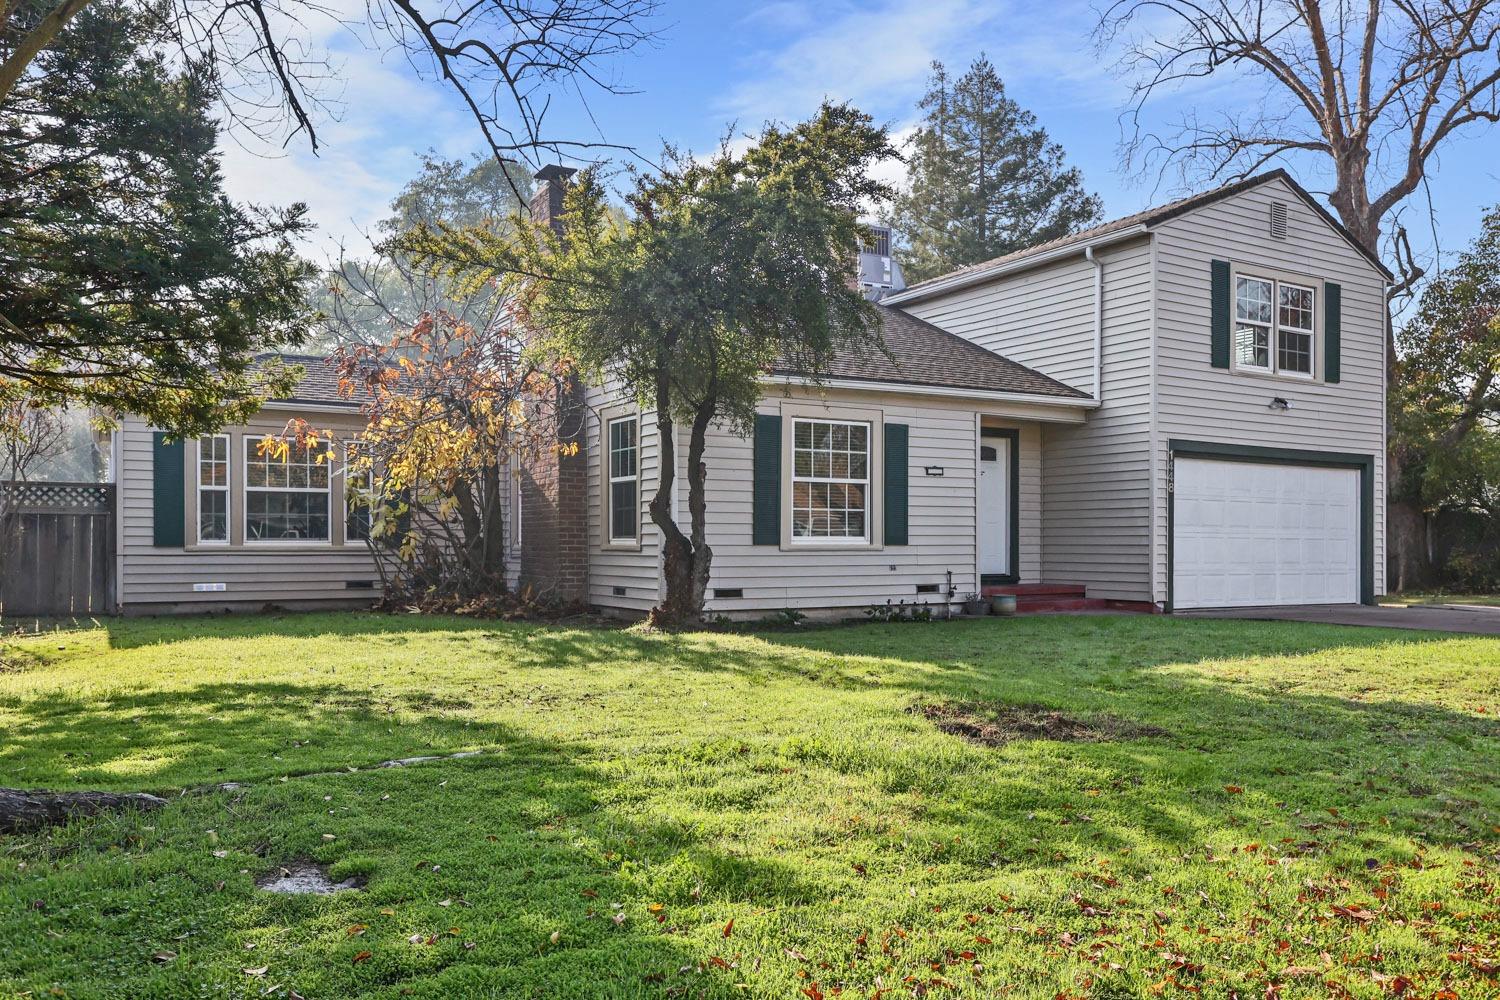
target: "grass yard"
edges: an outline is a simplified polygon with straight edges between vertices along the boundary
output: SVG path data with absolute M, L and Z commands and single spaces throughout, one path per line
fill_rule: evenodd
M 50 833 L 0 838 L 0 996 L 156 998 L 805 997 L 1395 997 L 1466 1000 L 1500 994 L 1500 640 L 1298 624 L 1099 616 L 860 626 L 782 633 L 663 636 L 405 616 L 321 615 L 127 622 L 12 641 L 0 667 L 0 785 L 159 791 L 237 780 L 249 789 L 182 796 L 158 813 L 80 821 Z M 253 879 L 297 859 L 329 864 L 333 877 L 367 876 L 365 889 L 328 896 L 272 896 Z M 1014 706 L 1042 706 L 1094 726 L 1094 741 L 1062 741 L 1070 727 L 1027 728 Z M 348 772 L 383 759 L 469 750 L 484 755 L 399 769 Z

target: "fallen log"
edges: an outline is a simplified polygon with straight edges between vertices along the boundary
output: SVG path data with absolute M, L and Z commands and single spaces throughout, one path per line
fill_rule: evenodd
M 92 791 L 70 792 L 0 788 L 0 833 L 25 832 L 63 823 L 74 816 L 89 816 L 126 809 L 155 810 L 167 804 L 165 799 L 145 793 L 121 793 Z

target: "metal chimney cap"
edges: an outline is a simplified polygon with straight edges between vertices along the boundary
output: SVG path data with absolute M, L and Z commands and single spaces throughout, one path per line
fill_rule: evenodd
M 543 167 L 534 174 L 534 179 L 541 181 L 564 181 L 577 172 L 576 168 L 567 167 L 557 164 L 550 164 Z

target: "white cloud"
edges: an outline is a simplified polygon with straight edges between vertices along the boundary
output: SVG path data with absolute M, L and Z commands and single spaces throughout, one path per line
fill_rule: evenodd
M 932 61 L 1003 11 L 1001 5 L 974 0 L 885 0 L 872 6 L 829 5 L 818 13 L 817 28 L 803 33 L 778 50 L 757 52 L 745 62 L 745 79 L 730 90 L 723 103 L 725 110 L 739 117 L 746 125 L 769 119 L 794 119 L 810 112 L 824 97 L 850 101 L 862 107 L 881 107 L 916 92 Z
M 335 92 L 328 93 L 337 115 L 316 122 L 321 149 L 315 154 L 303 134 L 292 138 L 284 148 L 239 130 L 220 138 L 226 189 L 233 199 L 268 205 L 305 202 L 317 229 L 304 250 L 316 260 L 332 254 L 341 242 L 356 250 L 366 244 L 363 234 L 386 213 L 392 197 L 418 169 L 416 154 L 432 147 L 443 156 L 463 156 L 477 148 L 474 122 L 453 105 L 451 95 L 441 83 L 421 79 L 399 54 L 383 53 L 355 36 L 348 27 L 332 21 L 310 24 L 312 46 L 331 53 Z

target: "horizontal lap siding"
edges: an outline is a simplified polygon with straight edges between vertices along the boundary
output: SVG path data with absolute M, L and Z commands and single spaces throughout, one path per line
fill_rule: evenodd
M 1093 393 L 1093 266 L 1080 255 L 1076 257 L 929 300 L 902 305 L 905 311 L 1004 356 L 1086 392 Z M 1112 251 L 1103 250 L 1097 256 L 1107 260 Z
M 650 520 L 647 507 L 655 490 L 659 471 L 656 446 L 658 435 L 653 412 L 640 414 L 641 544 L 638 550 L 604 547 L 601 416 L 616 417 L 616 407 L 624 405 L 630 413 L 638 413 L 634 401 L 628 401 L 612 378 L 604 388 L 589 388 L 585 394 L 588 408 L 586 443 L 588 463 L 589 598 L 592 605 L 643 614 L 658 603 L 660 583 L 659 552 L 659 531 Z M 615 587 L 625 587 L 625 595 L 614 594 Z
M 787 608 L 806 609 L 855 609 L 900 602 L 946 605 L 947 570 L 959 595 L 976 591 L 975 504 L 977 453 L 974 409 L 884 401 L 877 397 L 830 394 L 828 415 L 837 420 L 840 404 L 882 409 L 884 421 L 909 425 L 909 545 L 839 551 L 799 551 L 751 544 L 751 441 L 715 428 L 709 450 L 709 541 L 714 553 L 710 588 L 744 588 L 743 599 L 708 599 L 709 613 Z M 780 413 L 780 396 L 761 401 L 760 413 Z M 916 584 L 938 584 L 939 594 L 917 594 Z M 943 466 L 942 477 L 925 476 L 925 466 Z M 882 492 L 877 482 L 870 491 L 877 499 Z M 789 499 L 789 486 L 783 483 L 783 504 Z
M 1341 235 L 1277 180 L 1165 223 L 1158 231 L 1159 442 L 1157 532 L 1158 600 L 1166 600 L 1166 454 L 1170 438 L 1372 455 L 1375 461 L 1375 591 L 1384 593 L 1385 405 L 1384 401 L 1385 317 L 1383 278 Z M 1214 259 L 1293 272 L 1342 285 L 1341 382 L 1332 385 L 1322 381 L 1322 339 L 1314 346 L 1318 382 L 1239 375 L 1209 366 L 1209 262 Z M 1284 241 L 1269 236 L 1269 207 L 1274 200 L 1288 204 L 1290 233 Z M 1276 395 L 1292 404 L 1289 411 L 1272 411 L 1267 404 Z M 1322 302 L 1316 307 L 1321 325 Z
M 1150 545 L 1151 261 L 1150 240 L 1143 239 L 1096 254 L 1104 265 L 1104 402 L 1081 427 L 1047 427 L 1044 432 L 1043 537 L 1043 577 L 1046 582 L 1084 584 L 1090 597 L 1142 601 L 1150 599 Z M 1078 293 L 1092 309 L 1092 285 Z
M 208 609 L 238 602 L 269 603 L 375 600 L 379 592 L 346 587 L 347 581 L 379 581 L 375 562 L 362 542 L 341 547 L 294 547 L 277 549 L 253 547 L 159 548 L 152 544 L 153 495 L 152 488 L 153 464 L 152 430 L 139 420 L 128 419 L 119 430 L 120 440 L 120 600 L 127 609 L 149 610 L 150 606 L 190 605 Z M 227 433 L 274 433 L 284 428 L 286 417 L 266 414 L 245 427 L 226 428 Z M 315 426 L 351 430 L 360 425 L 357 416 L 303 414 Z M 194 583 L 225 583 L 225 592 L 194 592 Z M 196 537 L 195 510 L 188 507 L 185 536 Z M 237 461 L 230 472 L 236 484 L 243 477 L 243 464 Z M 192 443 L 188 442 L 187 475 L 194 476 Z M 232 502 L 231 517 L 243 518 L 243 508 Z M 340 504 L 334 503 L 335 516 L 339 516 Z

